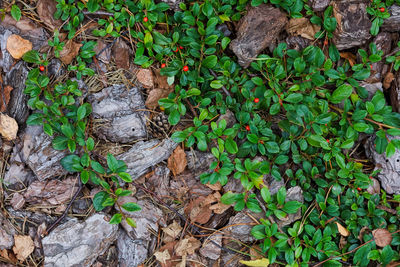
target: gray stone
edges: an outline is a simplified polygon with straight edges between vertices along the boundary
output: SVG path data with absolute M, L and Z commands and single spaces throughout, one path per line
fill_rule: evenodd
M 365 44 L 367 40 L 371 37 L 370 32 L 371 22 L 368 15 L 366 11 L 366 8 L 370 2 L 367 0 L 362 1 L 358 0 L 337 0 L 333 2 L 333 14 L 337 21 L 337 27 L 335 31 L 333 40 L 338 50 L 342 50 L 358 46 Z
M 373 83 L 367 83 L 363 82 L 359 84 L 366 89 L 368 93 L 368 100 L 371 100 L 373 96 L 374 96 L 377 91 L 379 91 L 383 92 L 382 84 L 381 82 Z
M 47 236 L 42 239 L 44 255 L 44 267 L 61 266 L 65 267 L 70 266 L 88 267 L 92 265 L 98 256 L 102 254 L 107 250 L 111 243 L 116 240 L 118 231 L 118 226 L 110 223 L 105 220 L 106 216 L 102 214 L 94 214 L 85 221 L 80 224 L 75 218 L 57 227 Z
M 183 0 L 160 0 L 163 2 L 168 4 L 174 11 L 178 11 L 180 10 L 179 5 L 182 1 L 183 3 Z
M 148 117 L 148 112 L 144 111 L 145 107 L 143 98 L 138 88 L 134 87 L 129 89 L 124 85 L 115 85 L 105 88 L 100 92 L 90 95 L 88 99 L 93 108 L 93 115 L 95 124 L 94 129 L 95 133 L 101 138 L 103 138 L 113 142 L 128 143 L 143 138 L 147 136 L 146 125 L 146 117 Z
M 387 32 L 381 32 L 374 38 L 373 43 L 376 44 L 377 51 L 382 50 L 383 52 L 383 57 L 390 53 L 391 52 L 392 34 L 391 34 Z M 386 66 L 385 62 L 380 61 L 371 64 L 372 66 L 371 75 L 366 80 L 366 82 L 370 83 L 374 83 L 381 82 L 383 78 L 386 74 L 388 70 Z M 370 54 L 372 54 L 371 48 L 370 50 Z
M 324 11 L 330 3 L 330 0 L 311 0 L 313 10 L 316 12 Z
M 119 267 L 135 267 L 142 263 L 142 262 L 146 260 L 148 253 L 147 247 L 147 243 L 142 240 L 134 239 L 130 238 L 123 230 L 119 230 L 119 236 L 117 242 L 118 257 L 119 263 Z
M 211 163 L 217 159 L 210 153 L 197 151 L 195 150 L 189 150 L 191 151 L 186 151 L 187 164 L 187 168 L 197 177 L 203 173 L 205 172 L 209 172 L 211 168 L 209 168 Z
M 367 156 L 372 159 L 375 164 L 375 170 L 382 170 L 378 173 L 377 177 L 380 182 L 383 189 L 389 194 L 400 194 L 400 153 L 397 149 L 393 157 L 387 158 L 385 153 L 379 154 L 376 150 L 374 144 L 375 136 L 371 136 L 365 144 L 365 148 Z M 400 140 L 399 136 L 393 137 L 388 135 L 389 140 L 394 140 L 392 139 Z
M 14 33 L 9 30 L 5 30 L 1 31 L 1 29 L 3 28 L 0 28 L 0 32 L 1 32 L 0 37 L 1 59 L 0 57 L 0 66 L 3 70 L 6 73 L 10 71 L 11 67 L 14 62 L 14 60 L 11 55 L 7 50 L 6 47 L 8 37 L 12 35 Z
M 390 13 L 390 17 L 384 20 L 384 21 L 381 27 L 381 30 L 386 31 L 392 32 L 396 32 L 400 31 L 400 6 L 398 5 L 393 5 L 388 8 L 388 12 Z
M 253 218 L 259 219 L 265 216 L 261 213 L 256 213 L 245 210 L 247 211 L 242 211 L 238 213 L 234 216 L 230 218 L 227 229 L 230 233 L 232 237 L 239 240 L 244 243 L 257 241 L 256 240 L 250 233 L 253 226 L 254 220 L 247 215 L 246 213 L 250 214 Z
M 122 160 L 126 162 L 127 166 L 127 172 L 131 175 L 133 179 L 137 179 L 142 175 L 146 173 L 147 169 L 159 163 L 164 160 L 168 159 L 171 154 L 178 144 L 169 139 L 164 139 L 163 141 L 155 140 L 145 141 L 147 142 L 140 141 L 136 143 L 126 152 L 116 157 L 118 160 Z
M 248 67 L 253 60 L 263 50 L 275 42 L 279 34 L 284 28 L 287 22 L 286 14 L 280 11 L 281 10 L 270 5 L 262 4 L 257 7 L 251 7 L 246 15 L 240 20 L 237 32 L 237 38 L 232 41 L 229 47 L 237 55 L 239 64 L 243 67 Z

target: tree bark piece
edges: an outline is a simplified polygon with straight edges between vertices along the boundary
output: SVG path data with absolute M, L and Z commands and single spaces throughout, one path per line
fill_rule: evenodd
M 396 5 L 393 5 L 388 8 L 388 12 L 389 12 L 391 16 L 387 19 L 385 19 L 383 24 L 381 28 L 382 30 L 392 32 L 396 32 L 400 31 L 400 6 Z
M 125 85 L 113 85 L 113 86 L 105 88 L 98 93 L 92 94 L 88 97 L 90 103 L 92 104 L 93 110 L 92 114 L 95 120 L 94 132 L 101 138 L 109 140 L 113 142 L 128 143 L 147 136 L 146 125 L 146 117 L 148 116 L 148 112 L 144 111 L 145 107 L 143 98 L 138 88 L 134 87 L 130 89 L 126 88 Z
M 165 139 L 162 141 L 152 140 L 145 142 L 141 141 L 132 146 L 132 148 L 126 152 L 116 157 L 117 159 L 122 160 L 126 162 L 128 167 L 127 171 L 132 177 L 132 179 L 136 179 L 147 172 L 147 169 L 155 165 L 168 158 L 176 147 L 178 144 L 169 139 Z
M 256 7 L 252 7 L 244 17 L 240 20 L 236 39 L 231 42 L 230 47 L 238 58 L 239 64 L 243 67 L 248 67 L 255 57 L 263 50 L 271 44 L 273 44 L 277 38 L 279 33 L 283 30 L 287 22 L 286 14 L 282 12 L 277 8 L 270 5 L 263 4 Z
M 316 12 L 324 11 L 330 3 L 331 0 L 311 0 L 313 10 Z
M 371 22 L 366 11 L 366 8 L 370 0 L 337 0 L 333 2 L 333 14 L 337 21 L 337 27 L 335 31 L 333 40 L 338 49 L 338 50 L 342 50 L 358 46 L 365 44 L 367 40 L 371 37 L 370 32 Z

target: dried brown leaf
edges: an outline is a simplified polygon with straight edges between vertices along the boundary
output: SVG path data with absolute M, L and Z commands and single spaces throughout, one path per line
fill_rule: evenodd
M 56 11 L 57 10 L 56 3 L 54 0 L 39 0 L 37 4 L 37 6 L 36 10 L 40 18 L 44 23 L 47 26 L 53 30 L 61 26 L 62 25 L 62 21 L 58 19 L 58 20 L 55 19 L 53 15 Z
M 388 72 L 385 77 L 383 82 L 383 86 L 385 89 L 389 89 L 393 80 L 394 80 L 394 74 L 392 72 Z
M 347 242 L 347 239 L 343 236 L 340 237 L 339 248 L 342 249 L 346 246 Z
M 121 38 L 114 44 L 113 49 L 113 55 L 117 68 L 121 68 L 124 69 L 129 70 L 129 65 L 130 67 L 129 60 L 129 47 Z
M 94 49 L 95 52 L 98 57 L 98 59 L 104 63 L 108 64 L 110 63 L 111 55 L 111 50 L 110 48 L 106 48 L 107 46 L 107 44 L 100 40 L 96 42 L 98 43 L 97 44 Z M 99 53 L 102 52 L 101 54 Z
M 304 18 L 294 18 L 290 19 L 290 20 L 287 27 L 287 31 L 290 35 L 295 36 L 299 35 L 304 38 L 311 40 L 312 40 L 316 39 L 314 37 L 316 33 L 320 30 L 320 26 L 312 24 L 311 23 L 308 19 L 303 17 Z
M 353 54 L 349 52 L 342 52 L 340 53 L 340 57 L 341 57 L 348 60 L 350 65 L 353 66 L 356 64 L 356 56 Z
M 367 192 L 371 194 L 379 194 L 380 192 L 380 185 L 378 180 L 374 178 L 372 178 L 372 182 L 374 183 L 367 188 Z
M 17 134 L 18 130 L 18 125 L 14 118 L 7 116 L 9 115 L 0 114 L 0 134 L 6 139 L 10 141 L 16 139 Z
M 174 151 L 170 157 L 168 159 L 168 167 L 172 172 L 175 176 L 183 172 L 185 169 L 187 165 L 187 162 L 186 155 L 183 149 L 179 146 L 178 146 Z
M 171 257 L 168 251 L 169 250 L 165 250 L 161 252 L 159 251 L 154 253 L 154 255 L 156 258 L 156 260 L 163 264 L 166 264 L 167 260 L 171 259 Z
M 201 244 L 201 242 L 195 238 L 194 237 L 190 237 L 179 241 L 175 246 L 174 249 L 175 249 L 175 253 L 179 256 L 181 256 L 194 253 L 196 249 L 200 248 Z
M 349 231 L 339 223 L 337 221 L 336 223 L 337 227 L 340 234 L 345 237 L 349 236 Z
M 30 236 L 16 235 L 14 235 L 14 238 L 15 244 L 13 248 L 13 252 L 15 253 L 18 260 L 23 261 L 34 251 L 34 245 L 33 241 Z
M 137 72 L 136 76 L 137 80 L 141 83 L 143 87 L 147 88 L 151 88 L 154 87 L 154 80 L 152 71 L 149 69 L 141 69 Z
M 23 38 L 18 35 L 14 34 L 7 39 L 7 50 L 11 55 L 14 59 L 20 59 L 27 52 L 31 50 L 32 50 L 32 44 L 30 41 Z
M 372 232 L 376 245 L 380 247 L 385 247 L 385 246 L 390 244 L 392 240 L 392 236 L 390 232 L 386 229 L 376 229 L 372 231 Z
M 174 86 L 173 85 L 169 85 L 167 81 L 168 76 L 162 76 L 160 73 L 160 69 L 158 69 L 154 71 L 154 86 L 157 88 L 164 89 L 169 91 L 173 90 Z
M 166 227 L 162 228 L 162 229 L 166 235 L 172 239 L 173 240 L 168 240 L 171 241 L 175 240 L 178 237 L 182 230 L 182 227 L 174 220 L 172 224 L 171 224 Z M 166 242 L 169 242 L 167 241 L 163 240 Z
M 80 48 L 82 45 L 81 43 L 77 43 L 71 40 L 68 40 L 65 45 L 62 51 L 60 51 L 60 60 L 65 64 L 69 65 L 72 61 L 79 53 Z
M 163 89 L 157 88 L 151 90 L 150 91 L 147 98 L 145 103 L 146 107 L 150 109 L 154 109 L 158 107 L 159 106 L 158 102 L 161 98 L 165 98 L 172 92 Z
M 10 86 L 6 86 L 2 89 L 4 90 L 0 97 L 1 101 L 0 102 L 0 110 L 1 112 L 5 112 L 10 99 L 10 94 L 13 89 L 14 88 Z M 4 104 L 5 102 L 5 106 Z
M 362 227 L 359 233 L 358 238 L 360 241 L 361 242 L 363 241 L 363 237 L 366 231 L 370 230 L 369 229 L 367 226 L 363 226 L 365 227 Z
M 210 209 L 210 205 L 205 205 L 204 200 L 207 198 L 203 197 L 200 197 L 190 202 L 185 208 L 185 213 L 188 214 L 188 215 L 192 222 L 196 222 L 200 224 L 204 224 L 208 222 L 212 215 L 212 211 Z

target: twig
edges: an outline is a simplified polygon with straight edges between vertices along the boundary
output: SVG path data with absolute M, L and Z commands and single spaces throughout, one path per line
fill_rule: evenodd
M 101 11 L 91 12 L 87 11 L 83 11 L 83 14 L 86 15 L 102 16 L 104 15 L 105 16 L 113 16 L 114 14 L 110 12 Z
M 229 92 L 226 88 L 227 87 L 223 86 L 221 87 L 224 92 L 227 96 L 231 97 L 230 93 Z M 211 74 L 216 78 L 218 77 L 214 71 L 210 69 Z

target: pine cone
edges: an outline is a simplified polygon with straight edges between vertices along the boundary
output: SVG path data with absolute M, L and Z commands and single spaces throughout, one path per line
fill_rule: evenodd
M 148 128 L 149 132 L 154 136 L 152 137 L 161 138 L 165 137 L 168 133 L 171 127 L 168 121 L 168 116 L 161 112 L 154 116 L 150 122 L 149 123 Z

